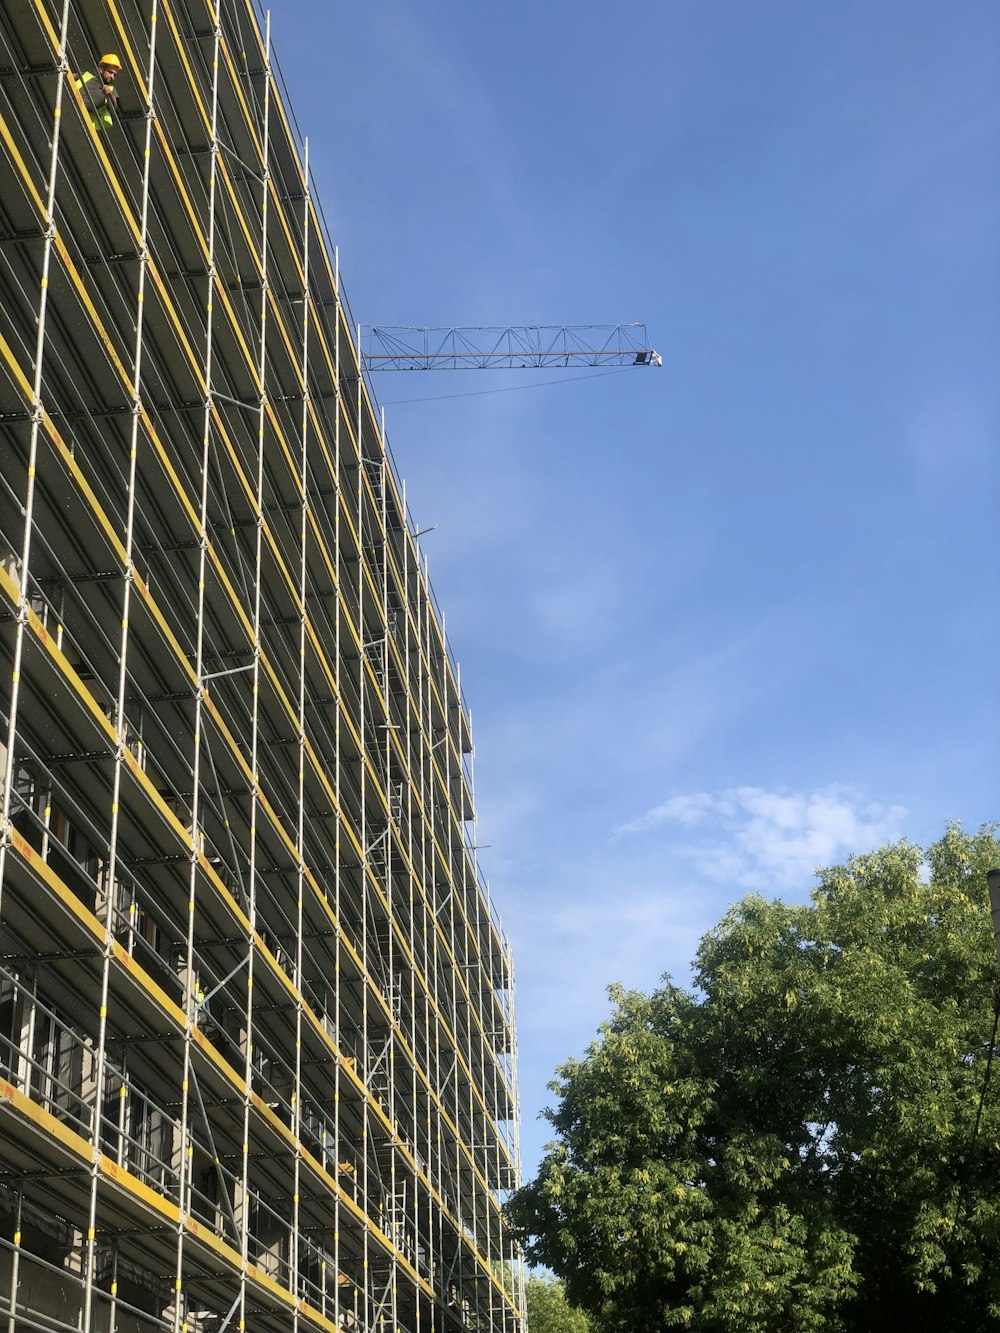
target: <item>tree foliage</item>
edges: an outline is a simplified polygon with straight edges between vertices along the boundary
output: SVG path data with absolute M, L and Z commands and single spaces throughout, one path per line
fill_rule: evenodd
M 550 1274 L 532 1273 L 525 1283 L 525 1290 L 528 1333 L 591 1333 L 591 1325 L 587 1315 L 569 1305 L 561 1282 Z
M 991 829 L 973 837 L 953 827 L 927 852 L 903 842 L 822 872 L 810 904 L 798 907 L 748 896 L 699 945 L 692 993 L 668 983 L 649 996 L 612 988 L 615 1011 L 582 1061 L 568 1061 L 557 1073 L 558 1105 L 546 1113 L 557 1133 L 535 1180 L 513 1197 L 509 1213 L 533 1260 L 552 1268 L 565 1282 L 567 1296 L 612 1333 L 688 1328 L 713 1333 L 856 1333 L 877 1328 L 1000 1329 L 1000 1108 L 995 1091 L 981 1103 L 994 1023 L 996 963 L 984 874 L 1000 857 Z

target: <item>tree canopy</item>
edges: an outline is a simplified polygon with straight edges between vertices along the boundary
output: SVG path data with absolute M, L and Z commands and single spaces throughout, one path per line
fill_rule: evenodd
M 595 1326 L 613 1333 L 684 1328 L 712 1333 L 852 1333 L 898 1326 L 936 1331 L 1000 1328 L 1000 1110 L 995 1092 L 983 1095 L 995 1032 L 996 959 L 984 875 L 1000 858 L 992 829 L 971 837 L 953 827 L 926 852 L 904 841 L 822 872 L 809 904 L 797 906 L 752 896 L 735 905 L 699 945 L 692 992 L 666 982 L 650 996 L 612 987 L 613 1013 L 582 1061 L 570 1060 L 558 1070 L 557 1105 L 546 1113 L 556 1133 L 535 1179 L 514 1196 L 508 1210 L 531 1259 L 560 1275 L 570 1301 L 595 1315 Z
M 585 1314 L 569 1305 L 561 1282 L 550 1274 L 534 1273 L 528 1275 L 525 1287 L 527 1322 L 528 1333 L 591 1333 L 591 1323 Z

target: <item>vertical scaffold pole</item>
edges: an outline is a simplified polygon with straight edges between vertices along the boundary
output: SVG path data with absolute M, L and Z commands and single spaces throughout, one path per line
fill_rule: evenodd
M 517 1072 L 517 1055 L 515 985 L 515 976 L 512 953 L 509 942 L 505 940 L 505 957 L 509 1002 L 508 1035 L 511 1053 L 510 1063 L 513 1098 L 513 1185 L 517 1189 L 521 1183 L 520 1130 L 520 1096 Z M 524 1258 L 518 1249 L 515 1259 L 515 1301 L 517 1313 L 523 1328 L 526 1322 Z
M 199 540 L 194 669 L 196 678 L 195 715 L 192 763 L 192 843 L 188 876 L 188 902 L 185 965 L 183 1058 L 180 1113 L 181 1169 L 179 1188 L 183 1225 L 178 1228 L 175 1267 L 174 1333 L 182 1333 L 184 1318 L 185 1231 L 183 1217 L 190 1196 L 192 1160 L 186 1148 L 191 1131 L 190 1089 L 195 1078 L 192 1061 L 194 1037 L 198 1021 L 198 985 L 196 979 L 195 941 L 200 860 L 199 848 L 202 796 L 202 749 L 206 724 L 205 643 L 206 585 L 209 553 L 208 510 L 214 404 L 213 393 L 213 343 L 216 260 L 217 197 L 220 148 L 218 138 L 219 72 L 221 37 L 221 0 L 215 0 L 212 39 L 207 237 L 207 268 L 204 357 L 205 398 L 202 422 L 201 487 L 199 510 Z M 225 1179 L 219 1181 L 220 1193 L 228 1189 Z M 228 1199 L 221 1199 L 225 1212 L 229 1212 Z
M 393 732 L 390 728 L 392 719 L 389 701 L 389 637 L 388 614 L 389 544 L 387 516 L 389 473 L 384 407 L 380 407 L 379 468 L 379 521 L 382 556 L 379 566 L 380 585 L 379 592 L 381 623 L 379 627 L 381 642 L 381 709 L 384 719 L 384 798 L 386 802 L 385 869 L 384 891 L 388 941 L 386 965 L 390 1007 L 387 1061 L 388 1099 L 388 1117 L 394 1127 L 399 1125 L 395 1070 L 396 1027 L 401 1021 L 401 982 L 397 981 L 399 964 L 395 957 L 394 927 L 403 933 L 394 905 L 393 885 L 395 841 L 398 835 L 393 815 L 392 778 Z M 390 1228 L 394 1251 L 390 1264 L 390 1299 L 389 1306 L 392 1330 L 397 1327 L 398 1256 L 403 1240 L 398 1213 L 397 1151 L 395 1145 L 389 1147 L 390 1170 L 388 1183 Z
M 104 932 L 101 991 L 95 1063 L 92 1133 L 93 1161 L 90 1170 L 90 1195 L 84 1276 L 85 1280 L 82 1333 L 90 1333 L 93 1320 L 93 1288 L 96 1257 L 98 1191 L 101 1173 L 101 1147 L 107 1073 L 108 1013 L 111 971 L 113 958 L 123 774 L 127 759 L 135 763 L 130 751 L 126 707 L 129 673 L 129 617 L 136 571 L 134 566 L 138 476 L 138 456 L 143 412 L 142 397 L 142 369 L 144 340 L 144 298 L 149 267 L 148 232 L 150 198 L 151 149 L 155 116 L 154 94 L 158 0 L 151 0 L 143 163 L 139 231 L 139 257 L 131 395 L 131 417 L 125 534 L 125 553 L 117 693 L 114 710 L 116 748 L 113 779 L 108 863 L 105 871 Z
M 14 1215 L 13 1242 L 10 1267 L 9 1312 L 7 1323 L 7 1333 L 16 1333 L 20 1268 L 23 1206 L 23 1187 L 20 1183 L 17 1187 Z
M 254 991 L 256 954 L 257 906 L 260 876 L 258 822 L 262 816 L 259 765 L 261 738 L 261 690 L 262 564 L 264 529 L 265 430 L 268 418 L 267 366 L 268 254 L 271 65 L 270 10 L 265 16 L 261 202 L 261 284 L 258 374 L 260 397 L 257 419 L 255 502 L 256 515 L 255 532 L 252 698 L 251 707 L 251 795 L 249 889 L 248 969 L 246 1003 L 243 1126 L 241 1189 L 242 1206 L 241 1231 L 240 1330 L 247 1328 L 247 1269 L 250 1262 L 250 1236 L 251 1208 L 249 1151 L 254 1074 Z
M 421 890 L 418 902 L 413 903 L 414 937 L 420 941 L 420 956 L 424 959 L 428 986 L 432 984 L 428 932 L 432 919 L 432 891 L 428 873 L 424 783 L 423 746 L 414 742 L 414 729 L 419 739 L 422 731 L 419 695 L 419 672 L 413 669 L 414 635 L 413 545 L 405 479 L 402 483 L 402 532 L 400 566 L 403 602 L 403 681 L 406 713 L 404 739 L 411 816 L 408 842 L 411 865 L 411 900 L 414 875 Z M 418 1160 L 422 1160 L 430 1188 L 415 1198 L 415 1245 L 418 1256 L 422 1245 L 425 1257 L 425 1277 L 434 1271 L 434 1252 L 431 1211 L 434 1180 L 434 1162 L 430 1147 L 430 1100 L 417 1096 L 418 1070 L 413 1068 L 412 1079 L 414 1149 Z M 426 995 L 417 993 L 415 979 L 411 979 L 411 1006 L 414 1031 L 422 1036 L 423 1061 L 426 1067 L 428 1051 Z M 431 1328 L 434 1322 L 433 1306 L 430 1315 Z M 418 1318 L 423 1306 L 418 1301 Z M 423 1113 L 417 1114 L 422 1103 Z
M 45 212 L 46 225 L 39 292 L 26 491 L 24 502 L 24 522 L 19 573 L 19 600 L 15 640 L 0 821 L 0 905 L 2 900 L 5 867 L 11 832 L 11 803 L 16 776 L 17 726 L 23 656 L 30 611 L 30 567 L 34 519 L 34 510 L 40 436 L 45 417 L 42 393 L 51 262 L 57 234 L 55 222 L 55 195 L 58 176 L 63 104 L 69 74 L 68 35 L 70 0 L 64 0 L 61 20 L 57 80 Z
M 407 707 L 415 716 L 408 721 L 406 740 L 409 772 L 416 763 L 416 783 L 411 795 L 419 810 L 416 870 L 424 890 L 420 907 L 420 934 L 423 955 L 428 965 L 428 988 L 436 984 L 430 940 L 434 927 L 434 874 L 433 845 L 428 824 L 427 766 L 431 740 L 427 732 L 422 700 L 423 689 L 420 586 L 417 567 L 418 553 L 412 534 L 405 481 L 403 487 L 403 570 L 406 617 L 405 659 Z M 423 1097 L 423 1115 L 415 1124 L 418 1148 L 426 1165 L 425 1169 L 431 1188 L 425 1196 L 426 1221 L 424 1233 L 428 1272 L 437 1273 L 437 1248 L 431 1191 L 436 1190 L 439 1198 L 441 1186 L 433 1133 L 434 1109 L 430 1097 Z M 414 995 L 414 1022 L 422 1027 L 424 1037 L 424 1073 L 429 1079 L 431 1072 L 428 995 L 425 987 L 421 996 Z M 431 1333 L 437 1320 L 433 1304 L 430 1310 Z M 418 742 L 413 741 L 414 720 Z
M 308 462 L 309 426 L 309 322 L 310 300 L 309 267 L 309 229 L 310 213 L 308 140 L 303 147 L 302 183 L 304 201 L 302 219 L 303 232 L 302 253 L 303 284 L 300 373 L 302 384 L 300 470 L 301 504 L 299 597 L 300 601 L 298 731 L 298 808 L 296 832 L 297 877 L 295 981 L 296 994 L 295 1043 L 292 1102 L 295 1145 L 291 1250 L 291 1287 L 298 1297 L 302 1295 L 300 1252 L 300 1204 L 302 1164 L 302 1051 L 304 966 L 303 951 L 305 874 L 305 767 L 307 760 L 306 743 L 306 659 L 307 567 L 310 493 Z M 299 1331 L 299 1306 L 297 1301 L 293 1317 L 293 1333 Z M 317 1304 L 310 1292 L 310 1304 Z
M 119 1255 L 119 1244 L 116 1237 L 111 1241 L 112 1253 L 110 1283 L 110 1297 L 107 1333 L 117 1333 L 119 1304 L 118 1299 Z
M 425 557 L 414 541 L 418 652 L 417 681 L 418 708 L 425 749 L 421 758 L 421 792 L 424 815 L 424 839 L 431 883 L 436 888 L 445 877 L 436 846 L 434 822 L 434 747 L 438 742 L 433 722 L 429 665 L 430 655 L 430 606 L 427 594 Z M 439 1093 L 441 1062 L 438 1028 L 435 1015 L 440 993 L 434 919 L 427 924 L 428 949 L 434 961 L 431 981 L 422 1001 L 423 1018 L 427 1033 L 427 1077 L 434 1095 Z M 447 1205 L 452 1193 L 445 1174 L 443 1139 L 443 1110 L 439 1095 L 427 1097 L 428 1109 L 428 1156 L 431 1180 L 439 1196 Z M 432 1224 L 429 1240 L 439 1300 L 445 1295 L 446 1262 L 443 1245 L 444 1215 L 439 1211 Z M 437 1303 L 432 1308 L 432 1333 L 436 1333 L 439 1323 Z M 448 884 L 441 886 L 447 894 Z
M 334 856 L 335 860 L 334 909 L 338 925 L 335 942 L 334 1026 L 338 1048 L 338 1058 L 334 1067 L 334 1169 L 339 1179 L 339 1164 L 342 1159 L 341 1126 L 342 1066 L 343 1054 L 341 977 L 343 964 L 342 919 L 342 855 L 341 851 L 343 808 L 341 785 L 342 769 L 341 738 L 343 699 L 343 568 L 342 497 L 341 418 L 343 410 L 341 384 L 341 324 L 343 316 L 340 299 L 339 245 L 334 250 L 334 483 L 334 511 L 335 566 L 337 581 L 335 604 L 335 663 L 336 699 L 334 785 L 336 799 Z M 341 1318 L 341 1199 L 338 1191 L 334 1206 L 333 1256 L 334 1260 L 334 1303 L 333 1320 L 339 1326 Z
M 365 653 L 365 538 L 363 505 L 364 487 L 364 453 L 363 420 L 364 386 L 361 346 L 361 330 L 358 324 L 355 354 L 357 366 L 356 435 L 354 445 L 357 457 L 353 519 L 355 523 L 357 545 L 357 631 L 359 636 L 358 675 L 360 755 L 359 760 L 361 865 L 359 875 L 360 884 L 361 950 L 363 974 L 362 995 L 360 1069 L 366 1092 L 362 1113 L 363 1121 L 361 1152 L 361 1204 L 368 1219 L 372 1214 L 371 1181 L 369 1164 L 371 1136 L 370 1082 L 371 1056 L 369 1037 L 369 999 L 371 988 L 371 962 L 369 948 L 369 834 L 368 804 L 370 797 L 368 770 L 366 666 Z M 366 1323 L 370 1307 L 370 1225 L 366 1222 L 363 1235 L 363 1268 L 366 1290 L 361 1294 Z

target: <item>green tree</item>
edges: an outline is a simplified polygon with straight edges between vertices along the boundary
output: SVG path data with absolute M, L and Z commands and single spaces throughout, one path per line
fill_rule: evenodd
M 1000 1110 L 995 1092 L 983 1098 L 994 1031 L 996 963 L 984 874 L 1000 857 L 992 829 L 973 837 L 951 828 L 928 852 L 903 842 L 822 872 L 810 904 L 799 907 L 751 896 L 733 908 L 699 945 L 692 993 L 667 984 L 649 996 L 612 988 L 615 1011 L 582 1061 L 566 1062 L 552 1086 L 559 1103 L 547 1114 L 557 1134 L 534 1180 L 515 1195 L 508 1208 L 531 1258 L 561 1276 L 569 1300 L 595 1315 L 598 1327 L 617 1333 L 685 1328 L 713 1333 L 860 1333 L 880 1329 L 1000 1330 Z
M 533 1273 L 528 1276 L 525 1288 L 528 1333 L 590 1333 L 591 1325 L 586 1315 L 569 1304 L 561 1282 L 549 1274 Z

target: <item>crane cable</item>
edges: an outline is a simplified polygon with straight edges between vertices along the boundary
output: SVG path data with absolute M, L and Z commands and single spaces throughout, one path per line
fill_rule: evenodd
M 415 398 L 404 400 L 387 400 L 381 404 L 385 406 L 401 405 L 419 402 L 433 402 L 447 399 L 462 398 L 491 394 L 506 393 L 595 378 L 623 373 L 633 367 L 626 366 L 585 375 L 562 377 L 553 380 L 495 389 L 490 389 L 438 396 Z

